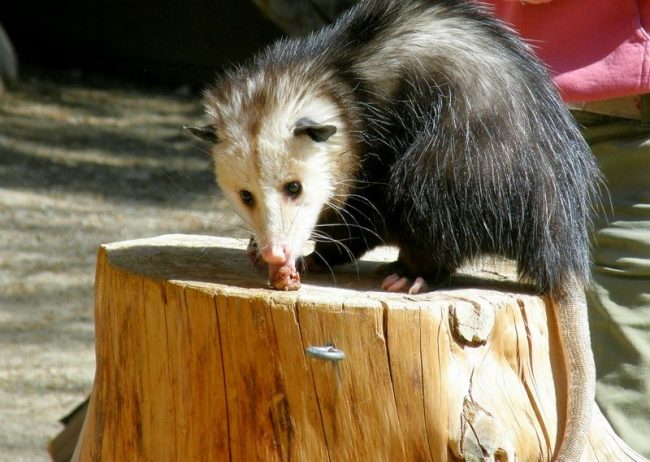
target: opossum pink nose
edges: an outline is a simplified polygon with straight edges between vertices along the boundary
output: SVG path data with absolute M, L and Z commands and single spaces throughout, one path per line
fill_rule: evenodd
M 290 251 L 287 245 L 280 245 L 274 244 L 272 245 L 268 245 L 263 248 L 261 252 L 262 257 L 266 263 L 271 264 L 282 264 L 288 261 L 290 255 Z

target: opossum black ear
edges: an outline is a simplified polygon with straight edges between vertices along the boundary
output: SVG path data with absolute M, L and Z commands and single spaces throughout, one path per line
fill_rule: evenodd
M 293 131 L 294 135 L 308 135 L 313 141 L 320 142 L 326 142 L 330 137 L 336 133 L 337 129 L 335 125 L 322 125 L 308 118 L 304 117 L 296 121 Z
M 207 125 L 202 127 L 190 126 L 183 126 L 183 129 L 188 131 L 197 137 L 205 141 L 212 143 L 218 143 L 219 141 L 216 131 L 214 127 L 210 125 Z

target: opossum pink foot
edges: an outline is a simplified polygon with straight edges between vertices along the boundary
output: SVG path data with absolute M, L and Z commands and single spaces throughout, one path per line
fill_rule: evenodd
M 406 292 L 410 294 L 416 294 L 418 293 L 427 287 L 423 277 L 416 277 L 414 281 L 406 277 L 403 277 L 396 273 L 393 273 L 385 278 L 382 283 L 382 289 L 391 292 Z

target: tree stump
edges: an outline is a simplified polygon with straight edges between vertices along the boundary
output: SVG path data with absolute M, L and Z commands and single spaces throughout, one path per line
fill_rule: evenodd
M 564 369 L 551 309 L 542 298 L 497 281 L 482 287 L 479 279 L 468 279 L 479 288 L 455 287 L 415 296 L 380 292 L 376 261 L 363 261 L 328 274 L 307 273 L 298 292 L 268 290 L 264 275 L 250 265 L 244 251 L 246 243 L 230 239 L 174 235 L 105 245 L 100 248 L 96 276 L 96 376 L 89 407 L 73 460 L 212 461 L 534 461 L 549 461 L 558 442 L 566 395 Z M 644 460 L 624 445 L 597 409 L 583 461 Z M 333 353 L 312 347 L 334 348 Z

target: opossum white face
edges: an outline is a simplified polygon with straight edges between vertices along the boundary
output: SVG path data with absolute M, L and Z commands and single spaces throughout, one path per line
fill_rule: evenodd
M 249 105 L 240 95 L 209 109 L 214 111 L 217 142 L 213 149 L 216 176 L 221 189 L 236 211 L 255 235 L 261 256 L 268 265 L 271 278 L 281 266 L 295 267 L 295 261 L 301 254 L 303 246 L 309 238 L 323 209 L 334 196 L 339 181 L 340 153 L 348 151 L 341 119 L 334 104 L 326 98 L 311 98 L 285 101 L 283 106 L 274 98 L 271 105 L 266 97 L 263 106 L 252 98 Z

